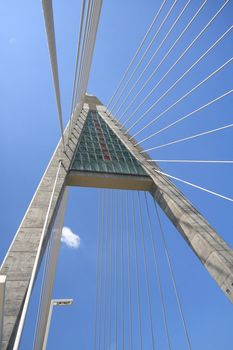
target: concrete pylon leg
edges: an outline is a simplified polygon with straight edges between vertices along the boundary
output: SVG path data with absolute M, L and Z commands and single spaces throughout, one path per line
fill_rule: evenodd
M 25 297 L 31 276 L 47 212 L 58 167 L 59 162 L 62 161 L 52 203 L 44 242 L 44 248 L 41 255 L 41 261 L 45 249 L 61 198 L 66 181 L 66 176 L 84 124 L 89 107 L 85 103 L 84 108 L 85 113 L 81 114 L 76 121 L 70 140 L 69 144 L 66 148 L 66 153 L 63 152 L 63 146 L 61 140 L 59 143 L 36 191 L 4 260 L 0 270 L 0 275 L 6 275 L 7 279 L 5 295 L 4 320 L 1 350 L 12 349 L 17 331 Z M 64 136 L 67 143 L 68 138 L 68 126 Z
M 113 117 L 109 118 L 110 112 L 106 113 L 106 109 L 101 105 L 98 110 L 104 120 L 136 158 L 144 169 L 149 175 L 153 182 L 150 192 L 153 197 L 183 237 L 217 283 L 221 289 L 233 303 L 233 251 L 221 237 L 216 232 L 170 180 L 166 176 L 159 173 L 160 169 L 157 165 L 147 161 L 152 159 L 143 152 L 142 154 L 140 148 L 134 145 L 134 140 L 129 140 L 130 137 L 121 126 Z
M 152 196 L 186 241 L 190 247 L 203 264 L 222 290 L 233 303 L 233 251 L 221 237 L 216 232 L 201 215 L 182 194 L 169 180 L 164 177 L 157 176 L 157 174 L 152 175 L 155 185 L 151 193 Z

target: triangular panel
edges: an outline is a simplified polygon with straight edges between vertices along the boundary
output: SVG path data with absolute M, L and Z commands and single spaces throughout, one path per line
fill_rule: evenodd
M 133 155 L 132 155 L 121 141 L 100 116 L 96 110 L 90 110 L 88 114 L 81 137 L 80 142 L 77 148 L 70 170 L 85 172 L 105 173 L 109 174 L 122 175 L 147 176 L 146 172 L 144 170 Z

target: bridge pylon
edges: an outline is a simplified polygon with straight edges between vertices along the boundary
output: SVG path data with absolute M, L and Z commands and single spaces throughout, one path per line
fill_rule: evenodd
M 174 225 L 224 293 L 233 303 L 233 251 L 171 181 L 163 174 L 157 164 L 148 161 L 150 157 L 141 150 L 124 130 L 114 117 L 109 114 L 99 100 L 94 96 L 86 95 L 81 113 L 74 118 L 72 131 L 69 135 L 69 124 L 66 128 L 64 135 L 67 150 L 64 152 L 61 139 L 58 144 L 41 180 L 3 262 L 0 271 L 0 275 L 6 275 L 6 283 L 2 341 L 1 350 L 14 349 L 14 344 L 33 272 L 38 270 L 46 248 L 56 216 L 58 212 L 67 186 L 76 186 L 149 191 L 153 197 Z M 41 241 L 43 243 L 38 254 Z

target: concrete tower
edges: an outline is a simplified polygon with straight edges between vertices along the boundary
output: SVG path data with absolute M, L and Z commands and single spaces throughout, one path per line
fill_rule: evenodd
M 149 157 L 140 151 L 114 118 L 106 113 L 106 109 L 96 97 L 86 95 L 82 112 L 74 121 L 70 138 L 68 140 L 69 127 L 66 128 L 64 136 L 67 146 L 64 154 L 61 140 L 54 153 L 35 193 L 12 243 L 2 264 L 0 274 L 6 276 L 6 283 L 3 324 L 3 333 L 1 350 L 13 349 L 14 343 L 30 281 L 34 270 L 39 268 L 36 258 L 41 238 L 43 238 L 43 245 L 39 255 L 39 263 L 42 259 L 51 231 L 52 227 L 65 191 L 66 186 L 76 186 L 139 190 L 149 191 L 174 225 L 229 299 L 233 302 L 233 252 L 208 223 L 168 178 L 159 172 L 159 167 L 155 164 L 148 161 Z

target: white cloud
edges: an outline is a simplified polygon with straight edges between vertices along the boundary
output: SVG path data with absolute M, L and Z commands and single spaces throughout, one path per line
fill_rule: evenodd
M 77 235 L 73 233 L 71 229 L 67 227 L 63 227 L 62 232 L 62 234 L 61 241 L 67 245 L 67 246 L 71 248 L 78 249 L 80 245 L 80 237 Z
M 16 42 L 16 38 L 15 37 L 11 37 L 8 42 L 9 42 L 9 45 L 14 45 Z

